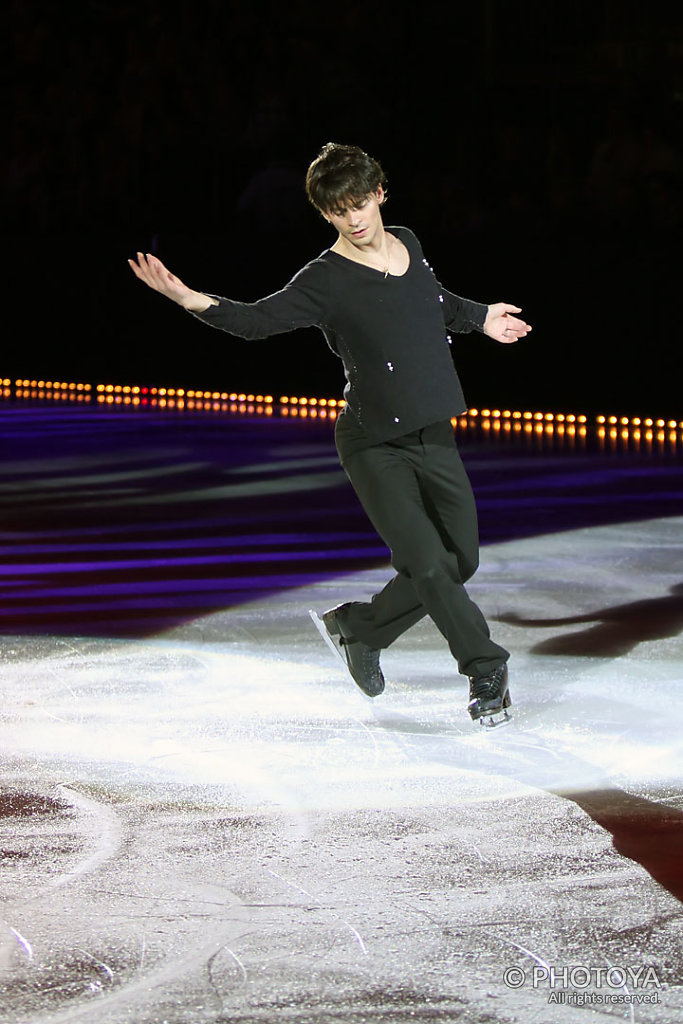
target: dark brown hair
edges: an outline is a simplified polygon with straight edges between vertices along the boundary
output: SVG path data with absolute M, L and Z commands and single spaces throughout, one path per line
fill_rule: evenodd
M 386 179 L 380 164 L 358 147 L 328 142 L 310 165 L 306 177 L 306 192 L 311 203 L 321 212 L 342 213 L 345 209 L 361 204 L 382 185 L 386 190 Z

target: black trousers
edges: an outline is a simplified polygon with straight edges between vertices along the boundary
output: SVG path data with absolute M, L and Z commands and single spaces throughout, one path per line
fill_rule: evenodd
M 470 676 L 483 675 L 508 659 L 510 653 L 492 641 L 484 615 L 466 592 L 464 584 L 478 567 L 478 522 L 471 485 L 457 449 L 451 424 L 447 421 L 346 456 L 340 446 L 341 463 L 374 527 L 391 551 L 391 561 L 397 575 L 369 602 L 351 602 L 340 615 L 344 630 L 375 649 L 384 649 L 424 616 L 429 615 L 447 642 L 462 674 Z

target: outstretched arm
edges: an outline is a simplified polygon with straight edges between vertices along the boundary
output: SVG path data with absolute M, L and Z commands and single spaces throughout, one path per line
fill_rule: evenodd
M 324 323 L 329 305 L 329 268 L 323 261 L 315 260 L 305 266 L 279 291 L 253 302 L 247 303 L 194 291 L 169 271 L 157 257 L 147 254 L 137 253 L 137 260 L 128 261 L 136 277 L 154 290 L 170 299 L 205 323 L 238 337 L 255 340 L 313 325 L 320 326 Z
M 494 340 L 503 343 L 512 343 L 525 336 L 533 329 L 527 324 L 522 320 L 509 314 L 522 312 L 520 308 L 506 303 L 501 302 L 489 305 L 483 328 L 483 332 Z
M 217 301 L 209 296 L 191 289 L 178 278 L 170 272 L 158 258 L 152 255 L 137 252 L 137 262 L 129 258 L 128 262 L 136 277 L 154 290 L 175 302 L 190 312 L 199 313 L 203 312 L 212 305 L 218 305 Z

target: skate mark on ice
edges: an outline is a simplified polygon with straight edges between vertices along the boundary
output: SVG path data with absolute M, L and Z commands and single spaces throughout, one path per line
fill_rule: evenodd
M 286 885 L 296 890 L 310 899 L 322 909 L 325 909 L 324 903 L 308 891 L 296 883 L 291 882 L 273 870 L 268 868 L 268 873 L 277 878 Z M 368 954 L 367 948 L 359 932 L 347 921 L 338 914 L 332 912 L 333 918 L 337 920 L 346 928 L 350 931 L 364 955 Z
M 10 926 L 8 926 L 11 933 L 13 934 L 19 945 L 23 950 L 29 961 L 33 960 L 33 949 L 30 942 L 17 930 Z

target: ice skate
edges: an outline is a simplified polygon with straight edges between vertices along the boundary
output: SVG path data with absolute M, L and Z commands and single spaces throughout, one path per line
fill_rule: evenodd
M 336 614 L 343 606 L 325 612 L 321 619 L 313 609 L 308 611 L 321 636 L 327 645 L 340 660 L 357 685 L 367 696 L 374 697 L 382 693 L 385 687 L 385 682 L 379 663 L 380 651 L 372 648 L 351 636 L 343 633 Z
M 508 673 L 507 664 L 503 663 L 487 675 L 470 677 L 470 699 L 468 705 L 468 710 L 472 719 L 478 720 L 482 726 L 493 727 L 510 722 L 510 716 L 507 709 L 511 706 L 511 699 L 508 684 Z

